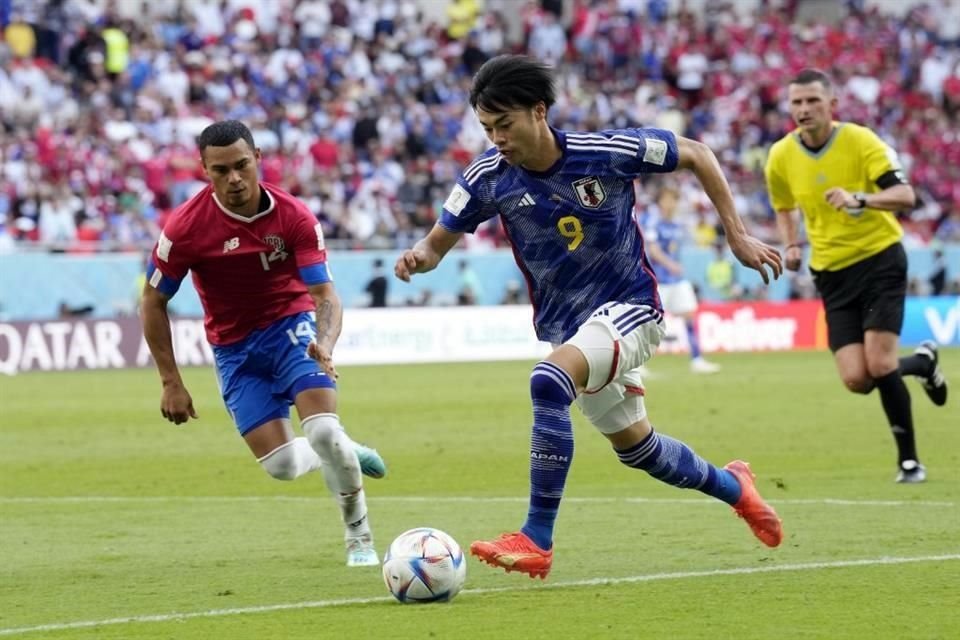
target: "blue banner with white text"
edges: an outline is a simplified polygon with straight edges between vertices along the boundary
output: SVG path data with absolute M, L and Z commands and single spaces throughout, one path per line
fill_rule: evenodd
M 908 346 L 912 346 L 929 339 L 935 340 L 940 345 L 960 346 L 960 296 L 940 296 L 936 297 L 907 297 L 904 321 L 901 337 L 901 344 Z

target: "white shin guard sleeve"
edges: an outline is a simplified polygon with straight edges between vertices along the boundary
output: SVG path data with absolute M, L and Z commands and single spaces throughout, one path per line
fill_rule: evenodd
M 306 438 L 298 437 L 278 447 L 266 455 L 257 460 L 271 477 L 281 480 L 292 480 L 321 467 L 321 460 L 309 443 Z
M 310 444 L 322 462 L 321 468 L 330 490 L 335 494 L 349 494 L 362 490 L 362 478 L 359 464 L 352 440 L 346 434 L 336 414 L 325 413 L 309 416 L 302 421 L 302 428 Z

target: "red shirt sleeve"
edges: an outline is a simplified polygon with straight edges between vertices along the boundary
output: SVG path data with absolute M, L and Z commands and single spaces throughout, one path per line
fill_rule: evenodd
M 321 223 L 303 203 L 297 201 L 294 210 L 294 219 L 292 239 L 297 266 L 301 268 L 318 264 L 325 264 L 327 260 L 327 255 L 324 236 Z
M 186 275 L 193 263 L 192 249 L 182 215 L 172 215 L 160 235 L 152 253 L 152 261 L 154 266 L 168 279 L 179 283 Z

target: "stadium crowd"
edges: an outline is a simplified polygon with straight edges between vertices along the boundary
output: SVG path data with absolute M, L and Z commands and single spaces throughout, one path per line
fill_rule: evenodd
M 489 57 L 505 51 L 524 51 L 560 66 L 563 87 L 551 121 L 560 128 L 587 129 L 642 125 L 663 127 L 706 142 L 716 151 L 733 184 L 741 213 L 760 237 L 777 243 L 774 219 L 763 186 L 762 168 L 768 146 L 790 128 L 780 92 L 787 79 L 803 66 L 828 69 L 838 85 L 841 118 L 868 124 L 897 149 L 923 204 L 904 219 L 908 246 L 960 241 L 960 1 L 932 0 L 897 17 L 863 9 L 863 2 L 847 1 L 847 15 L 837 22 L 795 21 L 796 2 L 766 2 L 750 13 L 733 1 L 708 0 L 703 12 L 670 11 L 667 0 L 576 0 L 564 15 L 561 2 L 451 0 L 445 21 L 430 20 L 412 0 L 152 0 L 130 17 L 111 0 L 0 1 L 0 251 L 27 242 L 66 250 L 143 248 L 153 243 L 166 214 L 204 184 L 193 137 L 214 119 L 237 118 L 249 123 L 263 152 L 263 178 L 300 196 L 322 220 L 333 247 L 404 248 L 430 228 L 458 170 L 487 143 L 466 101 L 471 74 Z M 716 216 L 694 184 L 681 181 L 681 214 L 695 243 L 711 247 L 719 231 Z M 504 241 L 494 220 L 469 242 L 494 247 Z M 637 185 L 640 213 L 653 206 L 659 182 Z

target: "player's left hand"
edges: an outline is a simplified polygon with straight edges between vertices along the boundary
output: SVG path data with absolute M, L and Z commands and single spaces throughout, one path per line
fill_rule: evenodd
M 733 253 L 742 264 L 759 272 L 765 284 L 769 284 L 769 278 L 765 265 L 769 266 L 775 280 L 782 274 L 782 259 L 778 250 L 749 235 L 745 234 L 736 238 L 728 238 L 729 245 Z
M 852 209 L 857 208 L 859 204 L 852 194 L 844 189 L 839 187 L 834 187 L 825 192 L 825 198 L 830 205 L 838 209 Z
M 332 357 L 332 353 L 324 347 L 321 347 L 316 341 L 311 341 L 307 348 L 307 355 L 317 361 L 326 374 L 335 381 L 338 377 L 338 374 L 333 363 Z

